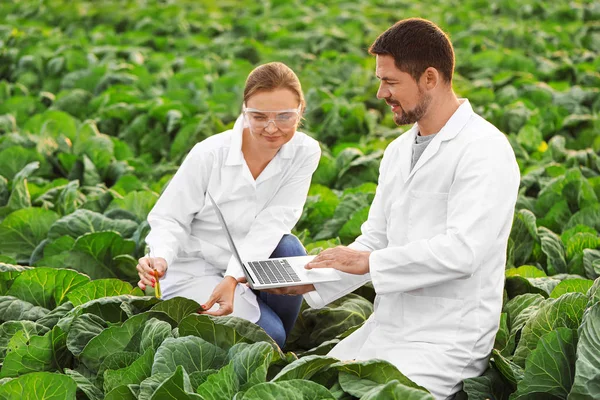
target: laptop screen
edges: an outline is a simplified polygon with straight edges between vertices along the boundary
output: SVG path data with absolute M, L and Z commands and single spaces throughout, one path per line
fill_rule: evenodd
M 226 223 L 223 215 L 221 211 L 212 196 L 207 189 L 207 194 L 213 205 L 217 216 L 226 234 L 226 237 L 229 243 L 232 252 L 242 268 L 246 269 L 245 268 L 239 253 L 236 247 Z

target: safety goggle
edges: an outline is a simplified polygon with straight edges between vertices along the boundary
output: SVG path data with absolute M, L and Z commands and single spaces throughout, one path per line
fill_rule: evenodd
M 293 127 L 299 120 L 301 111 L 301 104 L 296 109 L 274 110 L 261 110 L 253 108 L 248 108 L 244 105 L 242 110 L 251 128 L 258 130 L 259 129 L 264 129 L 272 122 L 277 127 L 285 129 Z M 274 118 L 269 118 L 269 115 L 274 115 Z

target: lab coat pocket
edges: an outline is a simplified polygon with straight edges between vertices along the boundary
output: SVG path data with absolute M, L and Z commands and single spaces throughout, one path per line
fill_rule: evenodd
M 433 192 L 411 191 L 409 195 L 409 201 L 408 230 L 407 235 L 409 240 L 413 241 L 431 238 L 439 234 L 445 234 L 447 225 L 447 217 L 448 193 Z
M 386 326 L 391 328 L 397 332 L 401 332 L 403 328 L 403 309 L 401 305 L 402 297 L 402 293 L 387 293 L 384 295 L 376 295 L 374 302 L 374 319 L 382 326 Z
M 439 345 L 448 344 L 452 344 L 455 340 L 461 317 L 464 300 L 458 299 L 440 297 L 424 296 L 416 296 L 405 293 L 402 294 L 402 305 L 403 311 L 402 318 L 405 341 L 434 343 Z

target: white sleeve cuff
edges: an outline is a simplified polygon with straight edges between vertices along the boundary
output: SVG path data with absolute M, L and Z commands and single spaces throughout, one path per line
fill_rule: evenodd
M 171 266 L 174 261 L 176 257 L 176 255 L 173 250 L 172 250 L 168 248 L 158 248 L 152 247 L 152 248 L 151 252 L 153 257 L 159 257 L 164 258 L 167 264 L 167 269 Z
M 347 247 L 354 250 L 361 251 L 373 251 L 373 249 L 366 246 L 360 243 L 361 242 L 354 241 L 354 242 L 348 245 Z
M 235 256 L 231 256 L 225 273 L 225 276 L 231 276 L 236 279 L 243 277 L 245 277 L 245 275 Z
M 325 304 L 324 300 L 322 298 L 316 290 L 304 294 L 304 299 L 311 308 L 317 309 L 322 308 Z
M 314 283 L 315 290 L 306 294 L 304 298 L 312 308 L 320 308 L 330 303 L 335 300 L 344 296 L 360 287 L 370 280 L 370 274 L 358 275 L 346 273 L 338 271 L 342 279 L 337 281 Z

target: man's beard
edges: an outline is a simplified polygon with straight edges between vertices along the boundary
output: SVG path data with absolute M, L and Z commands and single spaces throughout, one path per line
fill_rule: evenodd
M 394 113 L 394 122 L 398 125 L 402 125 L 413 124 L 419 121 L 427 112 L 432 99 L 431 95 L 425 94 L 419 89 L 420 100 L 416 107 L 412 110 L 408 111 L 404 110 L 400 104 L 398 103 L 402 112 L 401 114 Z

